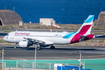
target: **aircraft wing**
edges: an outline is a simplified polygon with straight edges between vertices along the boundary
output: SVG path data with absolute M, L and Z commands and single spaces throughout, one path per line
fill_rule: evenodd
M 53 42 L 46 40 L 42 39 L 38 39 L 28 38 L 23 38 L 30 41 L 31 41 L 36 44 L 36 43 L 40 43 L 46 45 L 55 44 Z
M 47 40 L 37 39 L 38 42 L 43 42 L 43 44 L 47 45 L 51 44 L 55 44 L 52 42 Z

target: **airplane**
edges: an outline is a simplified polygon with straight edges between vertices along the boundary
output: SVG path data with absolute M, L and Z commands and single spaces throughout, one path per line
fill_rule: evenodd
M 5 36 L 4 36 L 3 40 L 9 42 L 18 44 L 16 43 L 18 43 L 20 47 L 28 47 L 34 45 L 34 44 L 38 46 L 37 47 L 38 50 L 42 48 L 40 47 L 49 47 L 50 45 L 50 49 L 55 49 L 54 43 L 55 44 L 70 44 L 80 42 L 91 39 L 98 37 L 96 38 L 101 37 L 103 36 L 101 35 L 96 35 L 98 36 L 91 34 L 92 24 L 93 26 L 94 15 L 89 15 L 88 18 L 87 18 L 79 29 L 78 31 L 74 32 L 36 32 L 32 31 L 34 32 L 30 31 L 14 31 L 9 33 Z

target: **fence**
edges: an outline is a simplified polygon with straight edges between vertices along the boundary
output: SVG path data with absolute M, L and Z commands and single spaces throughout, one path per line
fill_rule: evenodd
M 43 69 L 54 69 L 54 64 L 56 63 L 42 63 L 36 62 L 38 63 L 32 62 L 18 62 L 17 60 L 16 64 L 12 63 L 8 63 L 7 62 L 6 67 L 19 68 L 30 68 Z M 79 66 L 79 64 L 70 64 L 64 63 L 61 65 L 65 66 L 66 65 L 75 66 Z M 36 65 L 35 66 L 35 64 L 36 64 Z
M 5 64 L 4 62 L 3 66 L 4 64 L 3 70 L 53 70 L 54 68 L 54 64 L 56 63 L 42 63 L 36 62 L 38 63 L 32 62 L 18 62 L 18 61 L 15 63 L 7 63 Z M 64 63 L 62 64 L 63 66 L 67 65 L 74 66 L 78 66 L 80 64 L 70 64 Z M 0 67 L 2 67 L 2 64 L 1 65 Z M 36 64 L 36 65 L 35 66 L 35 64 Z
M 55 63 L 59 63 L 63 64 L 63 66 L 67 65 L 74 66 L 79 66 L 79 64 L 78 60 L 37 60 L 36 62 L 36 66 L 35 64 L 35 60 L 4 60 L 3 66 L 4 64 L 3 68 L 5 68 L 5 70 L 28 70 L 26 69 L 31 70 L 42 69 L 47 70 L 45 69 L 49 70 L 52 69 L 50 70 L 54 69 L 54 65 Z M 83 67 L 83 68 L 95 70 L 105 70 L 105 59 L 85 59 L 81 61 L 86 63 L 85 64 Z M 2 63 L 1 63 L 0 63 L 0 67 L 2 67 Z M 0 62 L 3 62 L 2 61 L 1 59 Z
M 2 63 L 0 63 L 0 70 L 5 70 L 6 67 L 4 66 L 6 65 L 4 61 L 2 65 Z

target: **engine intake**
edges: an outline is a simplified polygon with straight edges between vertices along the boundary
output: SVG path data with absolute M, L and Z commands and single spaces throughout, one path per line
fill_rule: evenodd
M 22 40 L 24 41 L 20 41 L 19 44 L 20 47 L 27 47 L 33 45 L 33 43 L 32 42 L 27 40 Z

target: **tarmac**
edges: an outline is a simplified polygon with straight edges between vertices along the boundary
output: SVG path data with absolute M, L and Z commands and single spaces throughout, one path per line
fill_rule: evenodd
M 79 59 L 80 57 L 80 53 L 81 51 L 82 59 L 105 59 L 105 47 L 99 46 L 100 47 L 94 46 L 70 46 L 58 45 L 60 46 L 55 46 L 55 50 L 54 48 L 53 50 L 48 47 L 47 48 L 43 48 L 40 50 L 36 50 L 36 59 L 39 60 L 64 60 L 75 59 Z M 28 48 L 20 48 L 22 47 L 13 48 L 17 45 L 0 45 L 0 50 L 4 49 L 4 60 L 34 60 L 35 58 L 35 49 L 34 47 L 36 46 L 32 46 Z M 1 57 L 0 57 L 1 60 L 3 58 Z
M 36 59 L 41 60 L 50 60 L 65 59 L 63 60 L 68 59 L 79 59 L 80 57 L 79 58 L 80 54 L 81 51 L 82 55 L 82 59 L 105 59 L 105 47 L 99 46 L 100 47 L 94 46 L 70 46 L 58 45 L 60 46 L 56 45 L 54 50 L 51 50 L 49 47 L 45 48 L 40 49 L 42 50 L 37 50 L 36 53 Z M 24 48 L 20 47 L 15 48 L 14 49 L 15 45 L 0 45 L 0 49 L 1 51 L 4 47 L 4 52 L 5 54 L 4 59 L 7 60 L 28 60 L 32 59 L 32 61 L 35 57 L 35 49 L 34 47 L 36 46 L 32 46 L 28 48 Z M 72 32 L 72 30 L 65 30 L 53 29 L 53 31 L 67 31 Z M 92 32 L 105 32 L 105 30 L 92 30 Z M 37 29 L 31 30 L 33 29 L 28 29 L 26 30 L 35 31 L 42 31 L 42 29 Z M 8 33 L 1 33 L 0 36 L 0 38 L 4 38 L 2 37 L 4 36 Z M 49 31 L 49 29 L 43 29 L 43 31 Z M 15 28 L 14 30 L 11 31 L 17 30 L 16 29 Z M 74 33 L 76 30 L 73 30 Z M 18 30 L 19 30 L 18 28 L 17 31 Z M 22 30 L 21 28 L 20 30 Z M 2 58 L 1 56 L 0 58 Z

